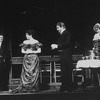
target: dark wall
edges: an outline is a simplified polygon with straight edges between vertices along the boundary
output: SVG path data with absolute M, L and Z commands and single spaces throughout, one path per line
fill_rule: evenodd
M 91 0 L 78 1 L 74 1 L 70 0 L 66 2 L 63 0 L 42 0 L 44 1 L 38 0 L 19 0 L 21 1 L 15 0 L 16 1 L 10 0 L 9 2 L 9 0 L 5 2 L 5 0 L 1 0 L 0 3 L 0 10 L 1 14 L 0 19 L 0 26 L 1 32 L 3 29 L 3 31 L 6 35 L 6 37 L 12 41 L 12 52 L 13 56 L 23 56 L 20 51 L 21 50 L 19 46 L 19 45 L 25 38 L 25 30 L 28 29 L 34 29 L 36 32 L 36 39 L 37 39 L 43 44 L 42 51 L 41 55 L 47 55 L 54 54 L 58 54 L 56 50 L 52 51 L 51 50 L 50 46 L 52 43 L 56 43 L 59 35 L 56 30 L 56 23 L 59 21 L 63 21 L 66 25 L 67 28 L 71 33 L 73 37 L 73 49 L 73 53 L 77 54 L 78 53 L 84 53 L 93 47 L 92 43 L 92 39 L 94 35 L 93 26 L 95 23 L 100 22 L 99 4 L 98 0 L 94 2 L 90 1 Z M 78 48 L 74 48 L 75 44 L 77 47 Z

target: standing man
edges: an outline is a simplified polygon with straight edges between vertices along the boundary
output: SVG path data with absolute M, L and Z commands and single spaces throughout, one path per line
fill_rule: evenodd
M 67 31 L 64 23 L 62 22 L 58 22 L 56 26 L 57 30 L 60 34 L 60 37 L 58 41 L 58 44 L 53 44 L 51 45 L 52 51 L 54 49 L 58 49 L 59 53 L 60 53 L 61 65 L 61 80 L 62 84 L 60 88 L 60 91 L 63 92 L 65 91 L 70 92 L 72 91 L 72 74 L 73 66 L 72 59 L 71 44 L 71 36 L 70 32 Z
M 5 39 L 4 40 L 4 35 L 2 34 L 0 34 L 0 91 L 8 91 L 9 89 L 8 84 L 9 86 L 9 74 L 11 66 L 11 59 L 9 47 L 8 42 L 4 41 Z

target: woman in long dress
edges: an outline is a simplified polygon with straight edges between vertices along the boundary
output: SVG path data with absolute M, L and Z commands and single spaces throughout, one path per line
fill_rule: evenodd
M 39 41 L 33 38 L 32 34 L 35 32 L 32 30 L 28 30 L 26 33 L 26 39 L 28 40 L 22 41 L 24 42 L 20 45 L 22 46 L 21 52 L 25 54 L 23 60 L 22 70 L 21 77 L 21 84 L 16 88 L 14 92 L 18 92 L 18 91 L 20 92 L 24 90 L 29 91 L 27 92 L 34 91 L 38 91 L 38 85 L 39 79 L 38 81 L 39 77 L 39 60 L 38 53 L 41 53 L 41 43 L 39 43 Z

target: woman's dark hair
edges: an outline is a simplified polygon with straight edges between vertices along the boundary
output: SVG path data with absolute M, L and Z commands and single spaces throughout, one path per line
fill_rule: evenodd
M 29 33 L 28 34 L 33 36 L 35 33 L 35 31 L 33 30 L 26 30 L 25 33 Z

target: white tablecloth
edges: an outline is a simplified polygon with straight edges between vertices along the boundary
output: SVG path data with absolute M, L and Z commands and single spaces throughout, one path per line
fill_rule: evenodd
M 96 68 L 100 67 L 100 60 L 94 59 L 92 60 L 79 60 L 77 63 L 76 68 Z

